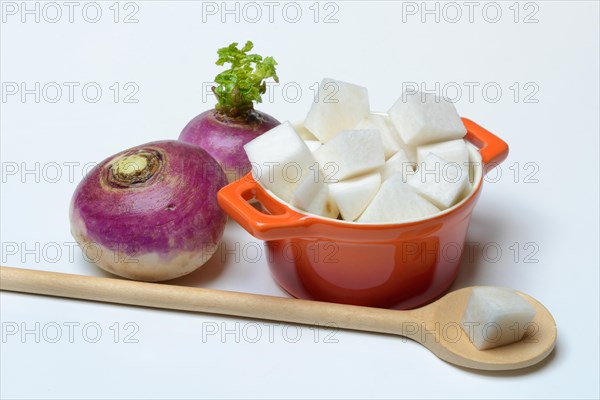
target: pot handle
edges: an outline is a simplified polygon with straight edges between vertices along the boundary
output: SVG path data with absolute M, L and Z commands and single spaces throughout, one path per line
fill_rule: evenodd
M 507 158 L 509 151 L 508 144 L 484 128 L 472 121 L 466 118 L 462 118 L 462 121 L 467 129 L 466 140 L 478 147 L 484 164 L 484 170 L 486 174 Z
M 247 231 L 256 238 L 264 240 L 274 240 L 294 237 L 298 235 L 297 229 L 306 226 L 308 217 L 293 210 L 272 197 L 261 185 L 254 180 L 251 173 L 244 177 L 224 187 L 219 191 L 217 196 L 220 207 L 243 227 Z M 265 208 L 268 213 L 262 212 L 248 202 L 254 198 Z

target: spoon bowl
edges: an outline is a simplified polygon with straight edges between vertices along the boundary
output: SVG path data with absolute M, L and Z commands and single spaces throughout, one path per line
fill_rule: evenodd
M 479 350 L 470 342 L 467 333 L 459 326 L 473 287 L 468 287 L 451 292 L 437 301 L 421 309 L 425 314 L 425 328 L 435 331 L 425 335 L 422 328 L 419 333 L 418 341 L 433 352 L 440 358 L 454 364 L 470 368 L 489 370 L 507 370 L 523 368 L 533 365 L 541 361 L 551 353 L 555 345 L 557 337 L 556 323 L 549 311 L 538 301 L 532 297 L 520 292 L 516 292 L 533 306 L 536 313 L 523 338 L 519 341 L 507 345 L 485 350 Z

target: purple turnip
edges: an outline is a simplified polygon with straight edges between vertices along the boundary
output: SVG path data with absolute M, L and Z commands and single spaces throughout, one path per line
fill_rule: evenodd
M 89 172 L 77 188 L 72 198 L 70 210 L 71 231 L 86 256 L 108 272 L 132 279 L 148 281 L 159 281 L 176 278 L 191 272 L 205 263 L 215 252 L 223 234 L 226 216 L 217 204 L 217 191 L 228 183 L 224 173 L 216 161 L 202 148 L 178 141 L 158 141 L 131 148 L 106 159 Z
M 217 99 L 215 108 L 204 112 L 192 119 L 185 127 L 179 136 L 179 140 L 200 146 L 218 161 L 225 173 L 230 183 L 251 171 L 251 165 L 242 146 L 263 133 L 280 124 L 276 119 L 254 108 L 254 102 L 260 103 L 266 90 L 265 79 L 272 78 L 279 83 L 275 68 L 278 63 L 271 57 L 265 57 L 255 54 L 247 54 L 254 46 L 249 40 L 240 50 L 235 43 L 218 50 L 217 65 L 231 64 L 230 68 L 216 76 L 215 82 L 219 85 L 211 88 Z

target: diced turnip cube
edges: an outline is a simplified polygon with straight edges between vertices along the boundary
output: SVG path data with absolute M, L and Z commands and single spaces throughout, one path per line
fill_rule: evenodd
M 318 141 L 318 140 L 304 125 L 303 121 L 299 121 L 292 124 L 293 127 L 301 138 L 304 140 L 309 140 Z
M 389 120 L 388 115 L 376 114 L 370 114 L 369 116 L 361 120 L 353 129 L 374 129 L 380 132 L 384 150 L 385 158 L 388 159 L 404 146 L 399 135 Z
M 385 160 L 382 141 L 379 132 L 375 130 L 350 130 L 340 132 L 331 140 L 325 143 L 313 153 L 319 164 L 326 174 L 328 178 L 328 182 L 350 178 L 375 170 L 384 164 Z M 334 172 L 331 171 L 331 165 L 334 168 Z
M 448 162 L 457 164 L 466 171 L 468 171 L 469 153 L 466 142 L 462 139 L 457 139 L 449 141 L 431 144 L 417 147 L 417 158 L 418 164 L 424 162 L 428 154 L 432 153 Z
M 289 203 L 307 212 L 331 218 L 337 218 L 339 212 L 334 200 L 331 198 L 328 186 L 325 182 L 322 175 L 317 176 L 313 173 L 303 178 L 296 188 Z
M 366 223 L 384 223 L 401 222 L 426 217 L 435 214 L 440 211 L 439 209 L 415 192 L 413 188 L 403 181 L 402 173 L 398 172 L 393 175 L 384 182 L 376 195 L 367 208 L 359 218 L 357 222 Z
M 341 215 L 344 220 L 351 221 L 356 220 L 365 209 L 376 194 L 379 189 L 381 182 L 381 178 L 379 173 L 374 173 L 335 183 L 329 184 L 329 190 L 339 209 Z
M 436 142 L 462 138 L 466 133 L 466 129 L 459 116 L 453 104 L 444 98 L 431 94 L 417 93 L 404 93 L 391 108 L 388 113 L 392 122 L 403 141 L 407 144 L 416 146 Z
M 397 172 L 401 172 L 404 180 L 406 182 L 409 176 L 413 175 L 415 168 L 415 164 L 409 160 L 404 150 L 400 149 L 399 151 L 386 161 L 384 165 L 379 169 L 381 176 L 382 181 L 386 181 L 390 177 Z
M 422 164 L 418 164 L 416 173 L 408 178 L 408 184 L 414 188 L 417 192 L 439 208 L 443 210 L 455 204 L 468 189 L 469 185 L 469 180 L 468 173 L 455 164 L 449 163 L 434 154 L 429 153 Z
M 326 142 L 331 139 L 340 131 L 352 129 L 357 125 L 360 120 L 368 116 L 370 111 L 367 88 L 348 83 L 327 78 L 320 83 L 318 90 L 318 97 L 317 101 L 313 103 L 304 122 L 304 126 L 322 142 Z
M 320 148 L 322 144 L 320 141 L 316 140 L 304 140 L 304 141 L 311 152 L 313 152 L 319 148 Z
M 321 215 L 328 218 L 337 219 L 340 213 L 337 205 L 331 196 L 329 196 L 327 200 L 327 202 L 323 212 Z
M 289 202 L 296 187 L 302 179 L 315 173 L 309 168 L 317 163 L 308 147 L 300 137 L 289 122 L 285 122 L 255 138 L 244 146 L 246 153 L 252 165 L 252 171 L 254 178 L 262 183 L 262 185 L 284 201 Z
M 521 340 L 528 327 L 535 315 L 535 311 L 531 304 L 512 289 L 497 287 L 474 287 L 461 322 L 463 328 L 476 348 L 480 350 L 488 349 L 512 343 Z
M 416 147 L 414 146 L 409 146 L 407 145 L 404 149 L 406 155 L 409 161 L 415 165 L 416 165 L 417 161 Z

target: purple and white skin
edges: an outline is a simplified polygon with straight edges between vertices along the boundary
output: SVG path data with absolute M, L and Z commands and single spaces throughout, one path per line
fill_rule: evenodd
M 202 148 L 178 141 L 158 141 L 131 148 L 106 159 L 89 172 L 76 189 L 71 202 L 70 212 L 71 232 L 88 258 L 106 271 L 126 278 L 145 281 L 161 281 L 175 278 L 189 273 L 206 263 L 214 253 L 221 240 L 227 218 L 217 203 L 217 191 L 228 183 L 225 175 L 218 163 Z
M 215 109 L 211 109 L 200 114 L 190 121 L 180 134 L 179 140 L 196 145 L 208 151 L 219 163 L 225 172 L 228 182 L 232 182 L 244 176 L 251 171 L 251 164 L 244 150 L 243 146 L 265 132 L 277 126 L 281 123 L 269 115 L 253 109 L 247 112 L 243 118 L 231 118 Z
M 254 109 L 254 103 L 262 101 L 262 95 L 266 90 L 266 79 L 272 77 L 277 83 L 279 80 L 275 70 L 276 62 L 272 57 L 265 57 L 255 54 L 247 54 L 254 46 L 249 40 L 240 50 L 235 43 L 218 50 L 217 65 L 231 64 L 231 68 L 216 75 L 215 82 L 219 85 L 211 88 L 217 99 L 215 108 L 204 112 L 192 119 L 185 127 L 179 136 L 179 140 L 202 147 L 217 160 L 225 172 L 228 181 L 232 182 L 244 176 L 251 171 L 251 164 L 242 146 L 258 136 L 280 124 L 280 122 L 267 114 Z

